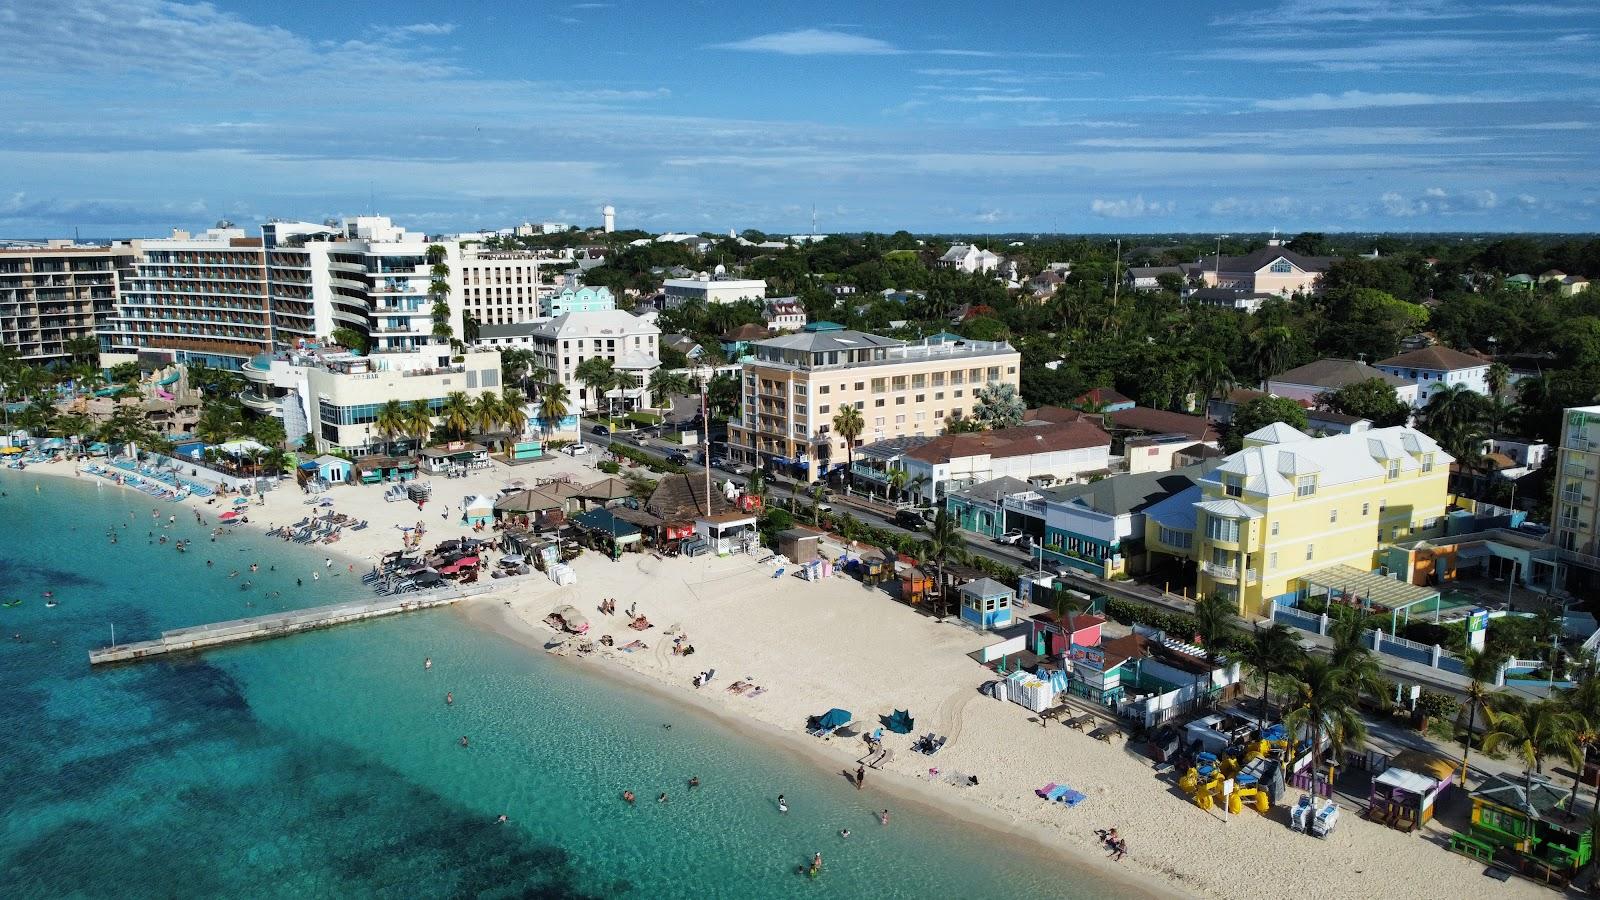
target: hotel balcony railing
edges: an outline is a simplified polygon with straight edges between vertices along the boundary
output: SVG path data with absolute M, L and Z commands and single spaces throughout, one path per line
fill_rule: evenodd
M 1585 549 L 1590 552 L 1562 549 L 1557 550 L 1558 557 L 1567 562 L 1574 562 L 1592 569 L 1600 570 L 1600 557 L 1593 552 L 1597 549 L 1592 542 L 1584 545 Z
M 1200 567 L 1201 571 L 1214 578 L 1237 582 L 1239 578 L 1239 572 L 1237 567 L 1207 562 L 1201 562 Z M 1259 580 L 1258 574 L 1250 569 L 1245 571 L 1245 583 L 1254 584 Z
M 1590 498 L 1584 495 L 1581 490 L 1576 490 L 1564 489 L 1560 492 L 1560 496 L 1563 501 L 1574 503 L 1588 502 Z

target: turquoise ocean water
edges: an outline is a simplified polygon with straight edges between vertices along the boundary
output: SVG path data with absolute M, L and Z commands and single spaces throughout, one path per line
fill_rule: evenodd
M 603 667 L 578 668 L 474 628 L 449 612 L 426 613 L 165 660 L 90 671 L 86 651 L 110 640 L 141 640 L 168 628 L 365 595 L 359 580 L 323 569 L 323 555 L 242 531 L 213 543 L 186 509 L 112 487 L 0 472 L 0 596 L 25 600 L 0 614 L 0 893 L 7 897 L 790 897 L 1053 897 L 1122 896 L 1005 839 L 909 807 L 881 828 L 873 812 L 895 802 L 742 736 L 736 728 L 684 712 L 607 679 Z M 819 849 L 827 861 L 822 878 L 809 880 L 793 871 Z M 624 787 L 640 796 L 634 808 L 617 799 Z M 792 812 L 779 815 L 772 798 L 788 796 Z M 171 548 L 179 536 L 195 541 L 186 555 Z M 40 592 L 49 589 L 61 605 L 46 609 Z

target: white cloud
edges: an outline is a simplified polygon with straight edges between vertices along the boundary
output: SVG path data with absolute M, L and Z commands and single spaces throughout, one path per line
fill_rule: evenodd
M 395 31 L 402 34 L 421 36 L 444 36 L 452 33 L 459 27 L 454 23 L 444 23 L 424 22 L 398 27 Z
M 1273 99 L 1263 99 L 1255 101 L 1254 106 L 1259 109 L 1275 111 L 1325 111 L 1370 108 L 1491 102 L 1497 102 L 1488 98 L 1472 95 L 1446 95 L 1410 92 L 1395 92 L 1373 93 L 1357 90 L 1350 90 L 1336 95 L 1317 93 L 1303 96 Z
M 1146 201 L 1141 194 L 1133 198 L 1108 200 L 1100 198 L 1093 199 L 1090 205 L 1090 211 L 1095 215 L 1107 218 L 1137 218 L 1169 215 L 1175 211 L 1175 201 Z
M 1386 192 L 1379 197 L 1378 208 L 1383 214 L 1393 217 L 1404 218 L 1423 216 L 1445 216 L 1478 214 L 1496 209 L 1500 204 L 1500 199 L 1494 191 L 1486 189 L 1476 189 L 1465 191 L 1451 191 L 1441 187 L 1428 187 L 1415 197 L 1410 197 L 1397 191 Z
M 997 209 L 990 209 L 979 213 L 974 216 L 974 220 L 983 224 L 994 224 L 1000 221 L 1005 217 L 1005 213 L 1001 210 Z
M 810 28 L 792 31 L 764 34 L 741 40 L 709 45 L 714 49 L 775 53 L 785 55 L 890 55 L 904 52 L 886 41 L 837 31 Z

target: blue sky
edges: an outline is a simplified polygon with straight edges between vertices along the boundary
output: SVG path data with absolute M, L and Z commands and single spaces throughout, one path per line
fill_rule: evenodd
M 621 228 L 805 231 L 815 205 L 819 230 L 1150 232 L 1267 230 L 1600 230 L 1600 5 L 1593 0 L 1264 0 L 1260 2 L 766 3 L 737 2 L 185 3 L 160 0 L 8 0 L 0 5 L 0 75 L 7 112 L 0 122 L 0 237 L 149 234 L 228 218 L 251 226 L 268 216 L 318 219 L 376 210 L 429 232 L 506 225 L 527 219 L 597 223 L 600 205 L 615 204 Z

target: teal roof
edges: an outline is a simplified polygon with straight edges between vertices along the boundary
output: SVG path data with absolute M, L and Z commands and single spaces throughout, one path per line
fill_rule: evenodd
M 831 331 L 840 331 L 845 330 L 845 326 L 831 321 L 818 321 L 806 325 L 803 330 L 811 333 Z

